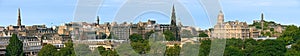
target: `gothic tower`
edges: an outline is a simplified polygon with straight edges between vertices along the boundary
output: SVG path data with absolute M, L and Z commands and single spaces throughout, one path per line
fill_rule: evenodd
M 180 39 L 178 31 L 179 31 L 179 27 L 178 29 L 176 22 L 177 24 L 176 19 L 175 9 L 174 4 L 172 8 L 171 21 L 171 25 L 169 26 L 171 26 L 170 30 L 173 32 L 175 36 L 175 40 L 179 41 Z
M 261 28 L 263 31 L 264 23 L 264 16 L 262 12 L 261 17 Z
M 17 26 L 21 27 L 21 15 L 20 8 L 18 8 L 18 15 Z
M 174 26 L 176 26 L 176 19 L 175 8 L 173 4 L 171 19 L 171 24 L 172 28 Z
M 224 15 L 221 9 L 219 12 L 217 22 L 218 20 L 217 24 L 222 24 L 224 21 Z
M 97 19 L 96 22 L 97 20 L 97 25 L 101 24 L 100 23 L 99 15 L 98 17 L 97 15 Z

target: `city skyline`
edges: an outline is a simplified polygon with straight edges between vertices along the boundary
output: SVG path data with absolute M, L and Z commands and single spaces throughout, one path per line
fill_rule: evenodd
M 0 2 L 0 8 L 5 8 L 0 10 L 2 16 L 0 16 L 0 26 L 17 25 L 17 9 L 21 7 L 22 23 L 23 25 L 27 25 L 44 24 L 48 26 L 59 25 L 69 22 L 72 22 L 76 5 L 77 0 L 71 1 L 59 1 L 61 0 L 46 1 L 48 3 L 44 3 L 45 1 L 41 1 L 33 0 L 27 1 L 5 0 L 6 1 L 2 0 Z M 275 1 L 268 0 L 264 1 L 254 1 L 240 0 L 236 1 L 232 0 L 222 0 L 221 3 L 224 13 L 225 17 L 225 21 L 232 21 L 234 20 L 245 21 L 249 24 L 251 24 L 253 20 L 259 20 L 260 18 L 260 14 L 263 13 L 265 14 L 265 20 L 270 21 L 274 21 L 281 24 L 294 24 L 299 26 L 300 23 L 298 22 L 297 21 L 299 17 L 297 17 L 297 13 L 300 13 L 297 9 L 300 9 L 300 1 L 295 0 L 291 0 L 285 1 L 284 2 L 275 0 Z M 205 18 L 209 18 L 208 17 L 202 8 L 201 4 L 196 0 L 191 0 L 187 1 L 181 0 L 179 0 L 186 9 L 191 12 L 191 16 L 196 20 L 195 24 L 196 26 L 201 28 L 202 29 L 212 28 L 213 24 L 209 24 L 208 19 Z M 100 18 L 100 23 L 113 21 L 114 15 L 115 17 L 116 12 L 126 1 L 127 0 L 121 1 L 123 0 L 104 0 L 102 5 L 103 6 L 99 8 L 99 12 L 96 14 L 101 17 Z M 165 17 L 165 16 L 149 13 L 151 14 L 147 14 L 140 16 L 143 18 L 137 21 L 146 21 L 149 19 L 153 19 L 157 21 L 159 22 L 157 23 L 170 23 L 170 16 Z M 96 22 L 96 18 L 98 16 L 94 16 L 95 18 L 90 18 Z M 238 4 L 240 5 L 235 5 Z M 158 17 L 153 17 L 156 16 Z

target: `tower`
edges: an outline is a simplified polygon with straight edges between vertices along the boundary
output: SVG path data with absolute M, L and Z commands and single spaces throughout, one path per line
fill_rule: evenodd
M 18 8 L 18 15 L 17 26 L 21 27 L 21 15 L 20 8 Z
M 101 24 L 100 23 L 99 15 L 98 17 L 97 15 L 97 19 L 96 22 L 97 20 L 97 25 Z
M 178 29 L 176 22 L 177 24 L 176 20 L 176 16 L 174 4 L 172 8 L 171 21 L 171 25 L 169 26 L 171 26 L 170 30 L 174 33 L 175 37 L 175 40 L 178 41 L 180 40 L 179 33 L 178 34 L 179 29 L 179 27 Z
M 172 27 L 176 26 L 176 19 L 175 8 L 173 4 L 172 10 L 171 21 L 171 25 Z
M 262 31 L 264 27 L 264 16 L 262 12 L 261 14 L 261 27 Z
M 220 10 L 218 15 L 217 24 L 222 24 L 224 21 L 224 15 L 222 11 L 223 10 Z

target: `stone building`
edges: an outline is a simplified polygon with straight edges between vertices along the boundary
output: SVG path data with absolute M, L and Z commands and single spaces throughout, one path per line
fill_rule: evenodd
M 23 42 L 23 50 L 26 56 L 36 56 L 39 51 L 41 50 L 42 46 L 41 40 L 40 40 L 36 37 L 30 37 L 21 36 L 17 37 Z M 0 55 L 2 55 L 0 56 L 5 55 L 5 51 L 7 46 L 9 43 L 9 41 L 11 37 L 0 37 Z
M 214 38 L 248 38 L 250 37 L 249 33 L 250 34 L 248 26 L 246 22 L 240 22 L 236 20 L 237 21 L 234 21 L 224 22 L 224 15 L 222 11 L 221 10 L 218 16 L 218 20 L 217 23 L 214 27 L 213 29 L 212 36 Z
M 111 28 L 110 32 L 111 30 L 110 36 L 111 34 L 113 39 L 124 40 L 129 40 L 130 32 L 131 34 L 130 28 L 131 30 L 131 24 L 129 24 L 125 22 L 121 24 L 117 24 L 117 22 L 113 22 L 110 27 L 111 27 Z

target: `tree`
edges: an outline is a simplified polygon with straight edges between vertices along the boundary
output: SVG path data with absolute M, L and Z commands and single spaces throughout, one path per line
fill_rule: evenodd
M 113 34 L 111 32 L 108 37 L 105 39 L 112 39 L 113 38 Z
M 75 52 L 74 52 L 73 48 L 65 47 L 63 48 L 62 48 L 57 52 L 56 56 L 75 56 Z
M 283 56 L 285 54 L 286 50 L 284 43 L 284 42 L 276 40 L 265 40 L 260 42 L 259 41 L 258 47 L 253 50 L 257 50 L 253 53 L 256 54 L 253 56 L 278 56 L 276 55 L 280 56 Z
M 6 47 L 6 51 L 5 55 L 8 56 L 24 56 L 23 47 L 23 42 L 19 40 L 16 34 L 13 34 L 9 41 L 9 45 Z
M 106 50 L 103 46 L 99 46 L 98 48 L 97 46 L 98 51 L 101 56 L 119 56 L 116 51 L 110 50 Z
M 291 49 L 289 49 L 285 55 L 288 56 L 300 56 L 300 40 L 299 40 L 294 44 L 292 45 Z
M 271 33 L 270 32 L 266 32 L 265 35 L 266 36 L 271 36 Z
M 228 46 L 226 47 L 224 53 L 225 51 L 224 56 L 243 56 L 244 54 L 242 51 L 242 49 L 238 47 L 232 46 Z
M 292 25 L 290 25 L 286 27 L 285 32 L 284 30 L 282 34 L 278 39 L 285 42 L 287 46 L 288 45 L 294 43 L 296 43 L 294 42 L 300 39 L 300 28 L 297 28 L 299 27 Z
M 242 51 L 243 45 L 243 41 L 241 39 L 237 39 L 233 38 L 231 39 L 227 39 L 226 41 L 226 45 L 224 53 L 224 56 L 240 56 L 244 55 L 244 52 Z
M 202 32 L 199 34 L 199 37 L 209 37 L 206 33 Z
M 56 55 L 59 56 L 75 56 L 75 52 L 73 46 L 73 44 L 71 40 L 67 40 L 69 41 L 65 43 L 65 45 L 66 47 L 60 49 Z
M 138 34 L 134 33 L 136 34 L 129 35 L 131 36 L 129 37 L 131 42 L 130 43 L 130 44 L 135 51 L 136 52 L 140 54 L 145 54 L 150 51 L 150 48 L 149 41 L 145 39 L 143 39 L 142 35 Z
M 97 46 L 98 51 L 101 56 L 107 56 L 107 52 L 105 48 L 103 46 L 99 46 L 98 48 Z
M 208 56 L 210 51 L 211 44 L 211 40 L 200 40 L 201 44 L 199 50 L 199 56 Z
M 172 47 L 167 47 L 165 54 L 167 56 L 179 56 L 180 54 L 180 49 L 181 49 L 179 45 L 176 44 Z
M 245 39 L 245 40 L 244 44 L 245 42 L 244 46 L 245 50 L 244 48 L 244 55 L 247 56 L 254 56 L 255 55 L 254 52 L 255 52 L 258 45 L 258 42 L 256 40 L 252 39 Z
M 165 39 L 168 41 L 174 41 L 175 40 L 175 36 L 174 35 L 171 31 L 167 30 L 168 31 L 164 31 L 163 34 L 165 35 Z
M 270 28 L 270 31 L 274 31 L 274 28 Z
M 129 37 L 130 41 L 136 42 L 140 41 L 144 40 L 143 39 L 142 35 L 134 33 L 135 34 L 130 35 Z
M 56 52 L 57 52 L 56 47 L 50 44 L 45 44 L 47 45 L 43 46 L 43 48 L 39 51 L 38 56 L 55 56 Z
M 145 35 L 145 39 L 150 39 L 148 38 L 152 35 L 151 34 L 155 33 L 152 29 L 151 31 L 146 33 Z

